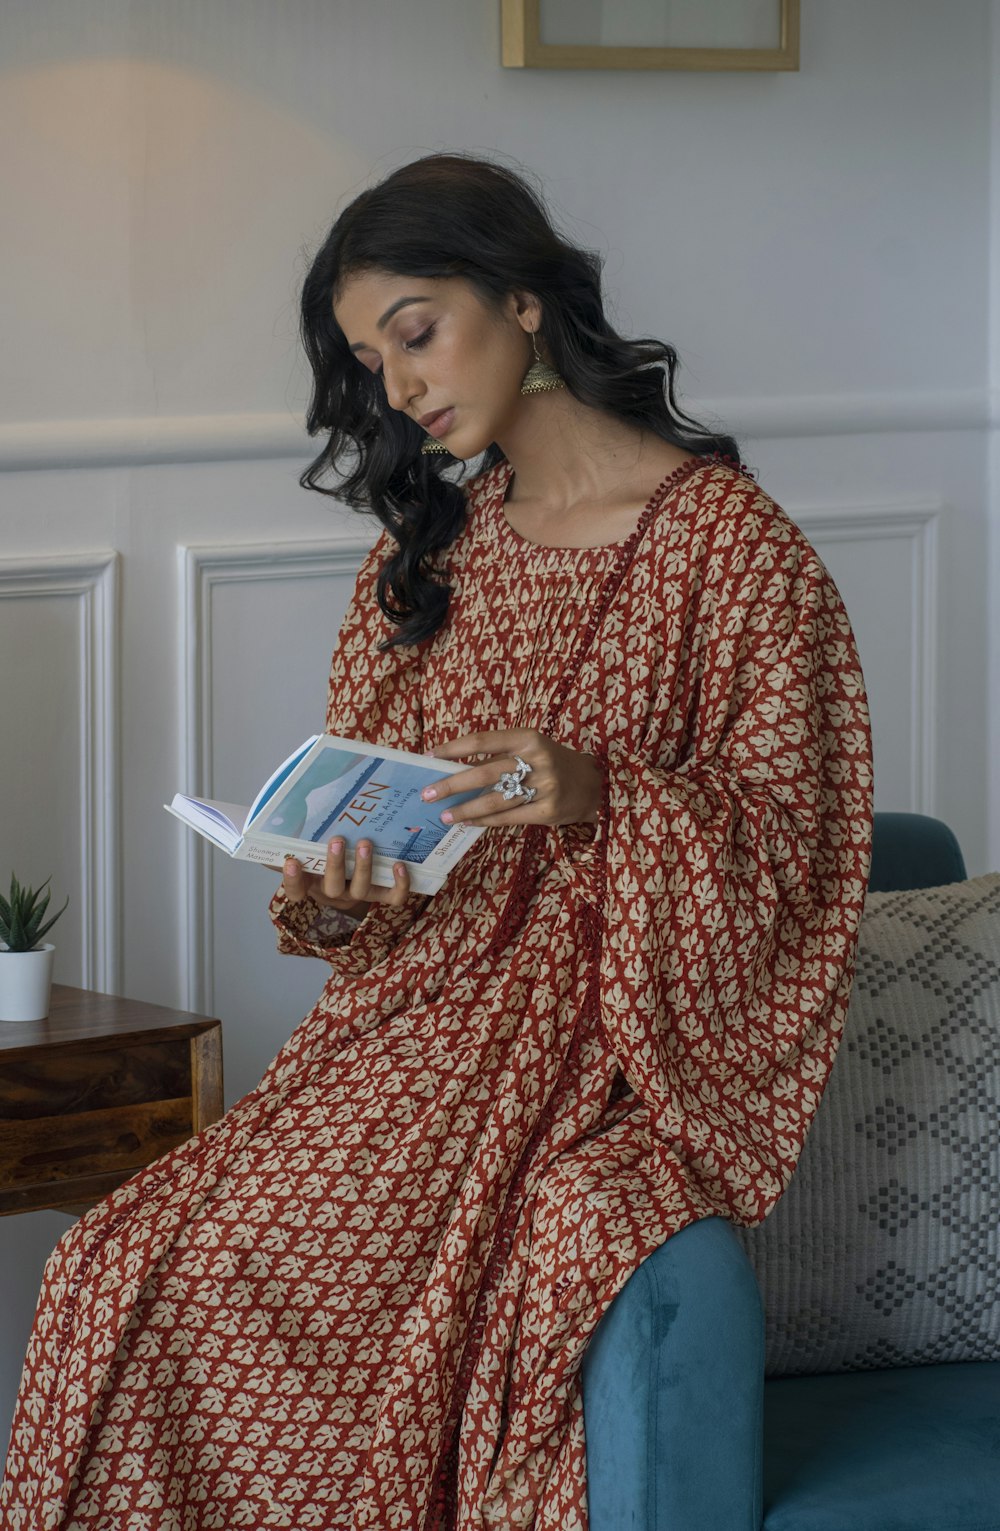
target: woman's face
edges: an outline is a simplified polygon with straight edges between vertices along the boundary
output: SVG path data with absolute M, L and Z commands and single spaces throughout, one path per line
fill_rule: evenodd
M 487 304 L 464 278 L 408 277 L 377 271 L 349 276 L 334 304 L 334 316 L 359 364 L 382 377 L 389 405 L 428 429 L 456 457 L 469 459 L 509 436 L 527 402 L 519 388 L 533 358 L 529 331 L 537 329 L 541 308 L 529 294 L 509 294 L 498 309 Z

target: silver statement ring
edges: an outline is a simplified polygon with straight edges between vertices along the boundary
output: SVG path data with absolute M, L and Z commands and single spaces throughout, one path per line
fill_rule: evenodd
M 534 768 L 519 755 L 514 756 L 517 768 L 515 772 L 503 772 L 492 790 L 502 795 L 507 802 L 523 796 L 529 803 L 537 794 L 537 789 L 522 787 L 524 776 L 530 774 Z
M 529 803 L 537 796 L 537 789 L 523 786 L 511 773 L 505 773 L 494 786 L 492 790 L 501 794 L 506 801 L 522 799 Z

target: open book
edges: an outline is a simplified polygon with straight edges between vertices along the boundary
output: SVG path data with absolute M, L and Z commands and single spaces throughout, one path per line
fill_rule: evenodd
M 352 877 L 357 841 L 368 838 L 373 844 L 371 882 L 388 888 L 394 884 L 393 863 L 406 863 L 412 892 L 433 894 L 484 829 L 468 823 L 448 826 L 440 821 L 441 801 L 423 802 L 421 791 L 440 778 L 469 768 L 462 764 L 325 734 L 309 738 L 271 774 L 249 808 L 177 794 L 166 809 L 231 856 L 276 867 L 289 855 L 296 857 L 306 871 L 323 873 L 327 844 L 334 835 L 345 839 L 345 875 Z M 475 789 L 446 799 L 448 808 L 481 794 Z

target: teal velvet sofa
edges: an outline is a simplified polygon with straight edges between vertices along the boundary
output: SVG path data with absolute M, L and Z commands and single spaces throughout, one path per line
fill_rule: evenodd
M 973 1300 L 949 1300 L 934 1282 L 946 1269 L 906 1275 L 910 1285 L 874 1304 L 861 1281 L 843 1283 L 837 1312 L 824 1325 L 824 1303 L 769 1293 L 768 1301 L 788 1308 L 784 1318 L 766 1317 L 752 1239 L 768 1232 L 767 1272 L 786 1255 L 768 1227 L 792 1194 L 806 1154 L 786 1195 L 762 1228 L 744 1231 L 717 1217 L 682 1229 L 635 1272 L 602 1319 L 583 1361 L 590 1531 L 1000 1531 L 1000 1355 L 988 1308 L 1000 1316 L 996 1279 L 996 1198 L 969 1198 L 953 1176 L 937 1199 L 911 1184 L 923 1150 L 918 1140 L 906 1184 L 893 1193 L 948 1224 L 949 1200 L 961 1201 L 972 1221 L 951 1233 L 977 1247 L 983 1275 Z M 991 929 L 1000 906 L 1000 876 L 968 881 L 960 848 L 948 826 L 922 815 L 877 813 L 869 893 L 924 889 L 905 905 L 916 921 L 916 955 L 902 967 L 878 958 L 889 982 L 900 978 L 940 1007 L 950 1005 L 948 982 L 935 968 L 954 956 L 971 965 L 956 979 L 959 1010 L 971 995 L 990 1040 L 963 1072 L 949 1050 L 943 1099 L 962 1106 L 962 1090 L 984 1109 L 961 1151 L 973 1156 L 981 1174 L 1000 1186 L 997 1098 L 1000 974 L 996 951 L 969 953 L 969 943 L 947 899 L 982 892 L 973 902 Z M 888 1095 L 889 1117 L 906 1128 L 897 1142 L 884 1128 L 885 1101 L 854 1130 L 862 1152 L 898 1154 L 930 1123 L 932 1148 L 941 1136 L 939 1114 Z M 808 1206 L 815 1237 L 791 1248 L 792 1261 L 815 1253 L 820 1280 L 834 1197 L 814 1195 Z M 908 1345 L 899 1327 L 916 1296 L 928 1306 L 938 1339 Z M 948 1361 L 959 1343 L 940 1328 L 961 1320 L 974 1329 L 973 1360 Z M 884 1023 L 890 1060 L 876 1072 L 889 1075 L 894 1057 L 921 1052 Z M 884 1239 L 906 1231 L 906 1216 L 861 1222 Z M 852 1347 L 844 1338 L 859 1307 L 870 1332 Z M 791 1334 L 793 1374 L 780 1374 L 769 1351 L 780 1355 Z M 893 900 L 868 899 L 881 907 L 882 922 L 893 917 Z M 847 1346 L 834 1368 L 822 1369 L 843 1339 Z M 944 1031 L 963 1040 L 973 1028 L 965 1022 Z M 848 1215 L 865 1199 L 852 1191 L 846 1198 Z M 900 1276 L 902 1262 L 882 1259 L 890 1275 Z M 826 1245 L 828 1259 L 840 1256 L 839 1243 Z

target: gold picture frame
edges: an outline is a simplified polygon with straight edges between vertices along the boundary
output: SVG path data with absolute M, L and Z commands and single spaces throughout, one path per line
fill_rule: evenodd
M 710 46 L 705 47 L 617 46 L 542 42 L 542 0 L 501 0 L 502 65 L 509 68 L 577 69 L 614 69 L 795 71 L 799 69 L 799 0 L 780 0 L 779 40 L 775 48 Z

